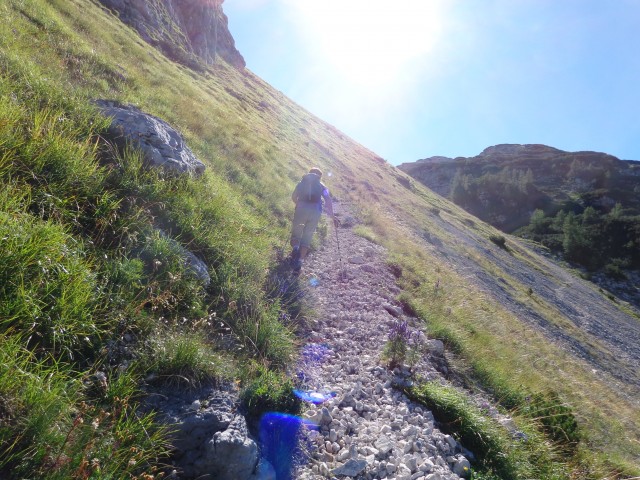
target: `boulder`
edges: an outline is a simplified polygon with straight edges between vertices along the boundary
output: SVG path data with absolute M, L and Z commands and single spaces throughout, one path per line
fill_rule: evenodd
M 166 122 L 157 117 L 143 112 L 135 106 L 122 104 L 114 101 L 98 100 L 95 103 L 103 115 L 112 119 L 111 124 L 104 136 L 106 140 L 113 144 L 122 152 L 129 145 L 141 151 L 148 166 L 162 168 L 167 172 L 180 174 L 185 173 L 200 175 L 204 172 L 205 166 L 194 154 L 185 143 L 181 135 Z
M 208 388 L 197 391 L 182 392 L 168 389 L 150 394 L 145 403 L 145 408 L 156 412 L 158 421 L 168 427 L 171 434 L 170 440 L 174 451 L 172 459 L 181 479 L 222 480 L 251 480 L 272 478 L 271 469 L 266 462 L 258 469 L 259 460 L 258 445 L 249 435 L 245 418 L 238 413 L 238 400 L 233 392 Z

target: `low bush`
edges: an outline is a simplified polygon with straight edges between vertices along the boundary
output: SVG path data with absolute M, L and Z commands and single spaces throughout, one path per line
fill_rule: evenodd
M 406 320 L 394 320 L 390 325 L 387 342 L 385 344 L 382 354 L 382 359 L 386 361 L 390 369 L 401 366 L 407 362 L 412 367 L 419 358 L 421 354 L 421 350 L 424 345 L 424 334 L 418 330 L 411 329 Z
M 156 333 L 149 343 L 149 348 L 141 363 L 144 370 L 148 377 L 163 384 L 194 388 L 205 382 L 215 382 L 232 379 L 235 372 L 230 367 L 233 363 L 230 359 L 215 351 L 212 347 L 200 334 L 181 331 L 171 330 Z
M 489 239 L 496 245 L 501 248 L 505 250 L 508 250 L 508 246 L 506 244 L 506 238 L 502 235 L 490 235 Z
M 557 444 L 573 450 L 581 438 L 578 423 L 572 408 L 561 400 L 558 395 L 552 392 L 546 392 L 544 393 L 536 393 L 528 397 L 525 402 L 519 409 L 519 413 L 540 423 L 547 436 Z
M 302 401 L 294 392 L 295 387 L 292 380 L 284 373 L 270 370 L 259 364 L 254 363 L 247 366 L 244 373 L 244 386 L 241 395 L 241 399 L 248 412 L 248 417 L 254 420 L 261 418 L 265 413 L 274 412 L 293 414 L 297 414 L 301 411 Z

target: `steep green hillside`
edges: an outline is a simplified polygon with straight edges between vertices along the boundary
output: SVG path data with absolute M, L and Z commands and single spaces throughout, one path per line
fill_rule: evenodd
M 386 246 L 404 291 L 402 299 L 423 317 L 431 334 L 447 341 L 470 380 L 493 393 L 505 407 L 525 415 L 529 399 L 535 394 L 570 407 L 578 420 L 581 433 L 564 455 L 576 479 L 639 474 L 640 440 L 637 357 L 617 354 L 619 348 L 568 318 L 564 303 L 551 301 L 541 285 L 529 285 L 528 271 L 567 287 L 574 279 L 562 276 L 512 238 L 502 239 L 503 250 L 492 242 L 500 233 L 423 187 L 329 125 L 304 110 L 252 74 L 221 63 L 198 73 L 172 62 L 144 42 L 113 15 L 90 0 L 8 0 L 0 4 L 0 194 L 0 345 L 0 476 L 12 478 L 148 478 L 164 457 L 163 431 L 153 428 L 153 418 L 135 416 L 142 379 L 159 378 L 185 387 L 202 381 L 237 379 L 248 392 L 264 391 L 255 385 L 283 385 L 267 407 L 293 409 L 285 368 L 295 354 L 295 328 L 305 318 L 296 302 L 278 292 L 269 279 L 286 244 L 291 213 L 290 191 L 301 174 L 313 164 L 332 174 L 327 182 L 338 202 L 349 203 L 361 219 L 360 232 Z M 114 159 L 98 140 L 106 125 L 90 101 L 100 98 L 132 103 L 176 127 L 208 169 L 202 179 L 178 179 L 144 171 L 135 151 Z M 188 273 L 174 244 L 158 233 L 157 226 L 206 261 L 213 281 L 205 288 Z M 594 291 L 589 301 L 633 332 L 638 321 Z M 157 347 L 167 341 L 184 346 L 180 351 Z M 488 287 L 496 280 L 502 295 Z

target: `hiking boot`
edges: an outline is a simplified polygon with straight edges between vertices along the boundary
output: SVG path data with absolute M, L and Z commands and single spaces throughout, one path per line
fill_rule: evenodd
M 297 263 L 300 259 L 300 252 L 298 247 L 294 247 L 290 255 L 290 263 L 292 267 L 295 267 Z
M 292 263 L 292 267 L 293 271 L 295 274 L 299 274 L 301 270 L 303 264 L 303 260 L 299 258 L 293 262 Z

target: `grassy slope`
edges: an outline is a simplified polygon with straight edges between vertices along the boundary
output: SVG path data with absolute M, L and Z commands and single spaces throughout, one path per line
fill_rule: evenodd
M 462 226 L 471 217 L 443 199 L 408 181 L 407 177 L 358 144 L 304 110 L 249 72 L 243 74 L 223 64 L 201 75 L 174 64 L 142 42 L 135 34 L 93 3 L 82 0 L 6 2 L 2 7 L 1 39 L 3 74 L 19 70 L 18 85 L 41 82 L 41 88 L 51 88 L 81 103 L 93 98 L 112 98 L 131 103 L 168 121 L 185 135 L 191 148 L 210 167 L 207 181 L 224 199 L 226 212 L 239 212 L 238 222 L 223 220 L 218 232 L 230 232 L 234 261 L 248 265 L 249 273 L 266 269 L 276 247 L 285 245 L 287 224 L 291 211 L 289 193 L 299 175 L 312 164 L 334 173 L 328 183 L 335 196 L 353 201 L 377 239 L 390 249 L 391 260 L 403 267 L 403 281 L 413 305 L 431 322 L 431 328 L 455 343 L 471 365 L 493 385 L 507 384 L 509 392 L 522 386 L 532 391 L 553 390 L 574 407 L 586 435 L 583 447 L 586 456 L 592 449 L 603 454 L 596 462 L 596 476 L 606 473 L 605 459 L 632 473 L 639 457 L 640 422 L 636 403 L 591 375 L 589 367 L 546 340 L 476 288 L 470 281 L 414 238 L 415 234 L 425 231 L 455 245 L 454 240 L 433 221 L 433 207 L 451 222 Z M 479 241 L 491 246 L 486 237 L 495 231 L 475 221 Z M 545 317 L 562 320 L 561 312 L 544 312 Z M 439 282 L 445 294 L 433 294 L 435 281 Z M 23 5 L 21 14 L 15 5 Z

